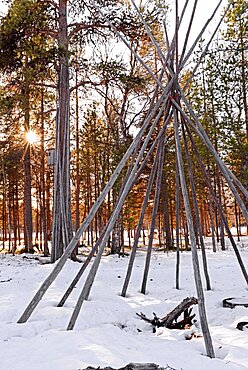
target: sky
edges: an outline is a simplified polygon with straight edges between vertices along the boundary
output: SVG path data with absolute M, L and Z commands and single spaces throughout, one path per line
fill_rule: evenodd
M 201 26 L 204 21 L 211 13 L 215 7 L 217 5 L 219 0 L 200 0 L 198 1 L 196 23 L 196 28 L 200 26 Z M 0 14 L 6 11 L 6 6 L 2 0 L 0 0 Z M 228 0 L 224 0 L 222 1 L 221 10 L 227 4 Z M 189 0 L 189 9 L 192 8 L 193 2 L 193 0 Z M 179 6 L 185 5 L 184 4 L 184 0 L 179 0 Z M 174 0 L 170 0 L 167 2 L 171 5 L 175 4 L 174 3 Z
M 190 34 L 189 41 L 189 45 L 191 45 L 201 31 L 207 21 L 211 16 L 217 5 L 220 0 L 198 0 L 198 2 Z M 181 25 L 179 33 L 179 46 L 183 47 L 182 46 L 185 38 L 193 8 L 194 0 L 189 0 L 189 3 Z M 226 6 L 227 6 L 228 0 L 222 0 L 222 3 L 219 8 L 213 20 L 212 20 L 204 33 L 204 38 L 208 41 L 215 29 Z M 173 0 L 169 0 L 169 4 L 173 10 L 169 19 L 171 26 L 171 32 L 170 37 L 172 38 L 174 31 L 174 24 L 175 14 L 174 16 L 175 9 L 174 5 L 175 1 Z M 179 0 L 179 14 L 181 14 L 185 1 L 183 0 Z
M 211 15 L 220 0 L 198 0 L 198 4 L 196 10 L 194 21 L 192 27 L 190 39 L 191 43 L 195 39 L 201 30 L 204 24 Z M 179 34 L 179 39 L 183 42 L 187 29 L 190 17 L 194 3 L 194 0 L 189 0 L 189 2 L 186 13 L 183 20 L 181 30 Z M 228 0 L 222 0 L 220 7 L 214 19 L 206 31 L 205 35 L 208 39 L 215 28 L 220 18 L 220 16 L 223 12 L 223 8 L 227 6 Z M 8 7 L 4 4 L 3 0 L 0 0 L 0 15 L 4 14 Z M 179 0 L 179 14 L 185 4 L 185 0 Z M 173 9 L 174 7 L 175 0 L 168 0 L 168 3 Z M 171 14 L 170 21 L 173 25 L 174 16 L 172 10 Z
M 212 14 L 215 8 L 219 2 L 219 0 L 198 0 L 198 2 L 194 19 L 190 35 L 187 50 L 191 46 L 201 30 L 208 19 Z M 180 28 L 179 37 L 179 53 L 182 48 L 192 11 L 195 0 L 189 0 L 188 6 L 182 23 Z M 210 40 L 211 35 L 214 31 L 219 21 L 225 7 L 227 6 L 228 0 L 223 0 L 214 18 L 206 30 L 204 34 L 206 41 Z M 173 38 L 174 30 L 173 22 L 175 18 L 174 15 L 174 10 L 172 10 L 170 15 L 169 21 L 171 25 L 169 33 L 171 39 Z M 3 1 L 4 0 L 0 0 L 0 15 L 6 13 L 7 8 Z M 182 10 L 186 0 L 179 0 L 179 15 Z M 168 0 L 169 6 L 173 9 L 175 9 L 175 0 Z M 146 3 L 146 0 L 138 0 L 138 2 L 142 1 L 142 3 Z

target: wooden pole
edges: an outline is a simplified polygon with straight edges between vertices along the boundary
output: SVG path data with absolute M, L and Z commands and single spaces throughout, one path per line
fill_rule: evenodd
M 130 279 L 134 262 L 140 234 L 143 224 L 143 222 L 147 205 L 151 191 L 154 180 L 155 174 L 157 170 L 158 155 L 156 155 L 154 163 L 152 167 L 151 173 L 149 179 L 145 197 L 143 201 L 142 207 L 141 209 L 140 216 L 137 228 L 136 229 L 135 238 L 130 257 L 126 275 L 123 286 L 121 295 L 125 298 Z M 170 115 L 169 115 L 165 123 L 157 137 L 154 141 L 152 146 L 147 155 L 147 159 L 150 155 L 151 149 L 153 149 L 162 135 L 164 135 L 166 129 L 169 121 L 170 119 Z
M 184 147 L 188 166 L 189 175 L 191 188 L 195 212 L 195 216 L 196 220 L 197 230 L 199 234 L 201 248 L 203 263 L 203 267 L 206 283 L 207 290 L 211 290 L 210 278 L 209 275 L 208 270 L 206 253 L 205 246 L 202 233 L 201 220 L 200 221 L 199 209 L 198 205 L 194 178 L 192 164 L 190 156 L 189 151 L 185 130 L 183 122 L 183 117 L 182 120 L 182 131 L 184 143 Z
M 137 135 L 126 152 L 117 166 L 109 181 L 106 185 L 102 192 L 91 209 L 88 215 L 83 222 L 81 226 L 77 231 L 75 235 L 72 239 L 58 262 L 52 271 L 42 284 L 41 286 L 30 302 L 18 321 L 18 323 L 22 323 L 26 322 L 31 315 L 34 310 L 41 300 L 47 290 L 56 278 L 61 271 L 67 260 L 67 259 L 80 240 L 80 238 L 92 221 L 96 213 L 100 207 L 106 196 L 112 188 L 115 182 L 119 176 L 130 156 L 135 149 L 140 143 L 142 137 L 150 123 L 152 119 L 161 105 L 161 103 L 166 104 L 169 96 L 161 96 L 157 103 L 155 104 L 153 109 L 150 113 L 146 118 L 142 127 Z
M 184 171 L 181 148 L 178 125 L 178 113 L 174 107 L 174 129 L 176 145 L 177 160 L 178 164 L 181 185 L 182 191 L 186 214 L 190 237 L 191 243 L 192 256 L 192 260 L 194 272 L 195 283 L 197 292 L 198 300 L 199 313 L 202 330 L 206 348 L 206 352 L 209 357 L 214 358 L 215 356 L 207 320 L 203 290 L 201 279 L 197 249 L 196 241 L 189 199 L 186 182 Z
M 90 271 L 87 277 L 83 288 L 76 304 L 75 308 L 71 317 L 68 325 L 67 330 L 72 330 L 74 327 L 78 316 L 82 306 L 83 302 L 88 299 L 90 292 L 96 276 L 102 255 L 103 251 L 108 240 L 109 235 L 113 228 L 116 221 L 121 210 L 126 197 L 133 185 L 134 184 L 133 179 L 134 178 L 140 162 L 143 157 L 148 144 L 151 138 L 155 128 L 167 104 L 168 97 L 162 105 L 160 112 L 151 126 L 142 146 L 137 159 L 135 163 L 128 179 L 125 185 L 122 193 L 111 216 L 106 232 L 104 236 L 97 255 L 94 261 Z
M 180 234 L 180 182 L 178 166 L 177 161 L 176 162 L 176 194 L 175 198 L 176 214 L 176 289 L 180 289 L 180 242 L 179 238 Z
M 152 246 L 154 236 L 154 232 L 156 223 L 156 219 L 159 202 L 162 176 L 162 171 L 164 159 L 164 151 L 165 137 L 162 137 L 159 144 L 158 151 L 158 168 L 157 172 L 156 185 L 154 202 L 152 216 L 151 226 L 148 244 L 147 253 L 145 264 L 141 289 L 141 293 L 145 294 L 146 290 L 146 286 L 147 282 L 151 258 Z
M 139 237 L 142 227 L 144 219 L 145 213 L 150 195 L 152 187 L 157 169 L 158 161 L 158 156 L 156 155 L 155 161 L 154 161 L 150 175 L 146 192 L 141 209 L 139 221 L 136 229 L 134 242 L 133 245 L 129 261 L 125 279 L 124 282 L 121 294 L 121 296 L 125 297 L 131 276 L 132 271 L 136 253 L 138 245 Z
M 228 185 L 237 201 L 248 224 L 248 212 L 230 177 L 229 172 L 226 167 L 224 163 L 219 156 L 207 135 L 203 127 L 199 121 L 195 113 L 191 107 L 182 89 L 178 85 L 178 89 L 180 90 L 180 95 L 187 108 L 189 112 L 193 118 L 196 125 L 196 127 L 184 112 L 175 100 L 173 100 L 173 103 L 177 109 L 181 112 L 184 118 L 191 126 L 202 140 L 205 145 L 212 154 L 228 184 Z
M 247 284 L 248 284 L 248 275 L 240 254 L 236 244 L 234 240 L 228 225 L 228 223 L 223 213 L 221 205 L 219 203 L 209 177 L 199 153 L 193 138 L 191 134 L 189 129 L 187 129 L 193 147 L 198 161 L 201 167 L 203 173 L 205 177 L 205 180 L 208 186 L 212 197 L 218 210 L 224 224 L 225 229 L 227 233 L 229 239 L 232 245 L 239 264 L 242 272 Z
M 220 0 L 213 12 L 209 19 L 207 21 L 204 25 L 204 26 L 193 43 L 190 49 L 184 58 L 180 63 L 180 69 L 185 65 L 190 57 L 191 57 L 196 46 L 201 39 L 205 31 L 209 24 L 213 19 L 222 2 L 222 0 Z
M 195 0 L 193 8 L 188 27 L 185 38 L 184 43 L 181 54 L 179 63 L 180 65 L 184 57 L 186 50 L 190 33 L 192 26 L 195 14 L 195 11 L 197 6 L 198 0 Z

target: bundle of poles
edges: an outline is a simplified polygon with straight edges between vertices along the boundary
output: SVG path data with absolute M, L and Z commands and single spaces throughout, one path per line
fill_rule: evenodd
M 151 156 L 155 157 L 151 170 L 143 202 L 126 273 L 121 293 L 125 298 L 132 273 L 139 237 L 152 188 L 155 184 L 155 191 L 150 232 L 141 288 L 141 292 L 145 294 L 151 257 L 154 233 L 161 189 L 163 165 L 166 159 L 164 150 L 168 137 L 168 131 L 172 131 L 175 139 L 176 153 L 176 228 L 179 228 L 180 199 L 181 193 L 184 204 L 190 239 L 194 277 L 198 302 L 200 322 L 204 338 L 207 356 L 213 358 L 215 355 L 208 325 L 203 288 L 198 257 L 196 235 L 193 222 L 192 210 L 186 183 L 185 168 L 183 160 L 183 149 L 184 149 L 192 194 L 195 220 L 200 241 L 206 287 L 210 291 L 211 286 L 197 200 L 192 160 L 189 151 L 189 141 L 198 161 L 213 200 L 223 222 L 227 234 L 234 250 L 243 275 L 248 285 L 248 275 L 237 246 L 231 233 L 220 203 L 216 196 L 209 176 L 196 145 L 194 137 L 196 135 L 200 138 L 214 158 L 222 174 L 242 212 L 245 219 L 248 224 L 248 212 L 240 194 L 248 199 L 248 192 L 235 176 L 228 168 L 217 153 L 191 106 L 186 96 L 186 91 L 219 28 L 228 9 L 224 13 L 187 80 L 180 84 L 182 72 L 201 39 L 204 32 L 214 17 L 222 2 L 221 0 L 187 52 L 188 43 L 198 1 L 195 0 L 181 53 L 179 53 L 178 37 L 181 24 L 190 0 L 186 0 L 181 13 L 179 15 L 178 0 L 175 1 L 175 29 L 173 39 L 169 41 L 167 25 L 164 20 L 164 32 L 166 43 L 166 53 L 162 51 L 136 4 L 131 0 L 151 41 L 157 52 L 161 65 L 160 74 L 158 78 L 150 68 L 108 19 L 105 19 L 110 27 L 137 58 L 141 64 L 155 82 L 156 86 L 148 112 L 145 117 L 141 128 L 115 170 L 106 186 L 66 248 L 62 256 L 35 295 L 18 321 L 18 323 L 26 322 L 48 289 L 60 272 L 85 231 L 93 221 L 94 217 L 118 178 L 123 169 L 127 168 L 124 181 L 119 193 L 118 199 L 108 222 L 84 263 L 59 303 L 58 307 L 62 307 L 86 269 L 95 254 L 94 259 L 69 322 L 67 330 L 73 330 L 84 301 L 88 299 L 95 279 L 106 244 L 123 207 L 126 197 L 142 173 Z M 179 288 L 179 247 L 177 247 L 176 280 L 176 287 Z M 94 3 L 96 10 L 104 17 L 102 10 Z M 176 238 L 179 238 L 178 232 Z

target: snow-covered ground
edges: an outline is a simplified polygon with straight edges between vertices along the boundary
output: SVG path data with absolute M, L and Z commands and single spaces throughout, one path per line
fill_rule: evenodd
M 160 317 L 164 316 L 188 296 L 196 296 L 190 252 L 181 252 L 180 290 L 175 290 L 175 253 L 164 254 L 156 252 L 152 254 L 151 264 L 146 295 L 139 293 L 144 268 L 145 254 L 142 250 L 138 252 L 127 298 L 120 297 L 120 293 L 128 262 L 128 257 L 108 256 L 103 258 L 89 301 L 84 303 L 74 331 L 65 331 L 85 278 L 86 273 L 69 298 L 64 307 L 60 308 L 56 306 L 74 276 L 80 268 L 81 264 L 68 261 L 64 268 L 26 324 L 16 324 L 18 319 L 40 285 L 53 268 L 50 264 L 40 264 L 33 256 L 23 255 L 15 256 L 0 254 L 0 370 L 72 370 L 83 369 L 88 366 L 110 366 L 118 368 L 132 362 L 152 362 L 164 367 L 168 365 L 177 370 L 227 370 L 248 369 L 248 329 L 243 331 L 236 329 L 237 322 L 248 321 L 248 308 L 242 307 L 231 309 L 222 307 L 222 299 L 232 297 L 241 298 L 248 301 L 247 285 L 231 247 L 227 251 L 214 253 L 209 250 L 207 256 L 212 287 L 212 291 L 205 291 L 206 306 L 210 330 L 217 358 L 211 359 L 206 356 L 204 342 L 202 337 L 185 340 L 185 331 L 164 329 L 154 334 L 150 325 L 139 319 L 136 313 L 142 312 L 151 318 L 154 311 Z M 242 260 L 248 267 L 248 240 L 244 239 L 239 243 Z M 194 310 L 198 318 L 197 305 Z

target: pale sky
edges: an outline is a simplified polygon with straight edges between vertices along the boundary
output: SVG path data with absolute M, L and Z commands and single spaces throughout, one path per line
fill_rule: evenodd
M 198 0 L 197 11 L 197 22 L 200 23 L 208 17 L 218 3 L 219 0 Z M 2 13 L 7 10 L 6 9 L 6 4 L 5 6 L 2 0 L 0 0 L 0 13 Z M 221 10 L 227 4 L 228 0 L 224 0 L 222 1 Z M 185 2 L 184 0 L 179 0 L 179 5 L 183 6 Z M 188 8 L 192 8 L 193 2 L 193 0 L 190 0 Z M 175 0 L 168 0 L 169 5 L 173 5 L 174 1 Z
M 198 3 L 191 33 L 191 41 L 195 38 L 201 30 L 204 24 L 211 15 L 213 11 L 218 4 L 219 0 L 198 0 Z M 189 0 L 188 9 L 184 17 L 184 19 L 179 36 L 180 40 L 184 39 L 194 2 L 194 0 Z M 222 0 L 222 3 L 218 12 L 205 34 L 208 40 L 212 31 L 213 31 L 219 20 L 224 8 L 227 4 L 229 0 Z M 0 0 L 0 15 L 6 12 L 6 5 L 4 5 L 2 0 Z M 186 0 L 179 0 L 179 10 L 182 10 Z M 173 8 L 175 0 L 168 0 L 169 5 Z M 173 11 L 172 10 L 170 19 L 172 24 L 174 19 Z M 145 4 L 146 0 L 141 1 Z
M 192 29 L 192 34 L 197 35 L 201 30 L 208 19 L 211 16 L 219 1 L 220 0 L 198 0 L 198 4 L 196 10 L 195 16 Z M 222 4 L 220 5 L 219 9 L 208 30 L 207 34 L 214 30 L 220 19 L 221 14 L 222 14 L 225 7 L 227 6 L 228 0 L 222 0 Z M 192 11 L 194 0 L 190 0 L 187 11 L 185 15 L 184 20 L 182 25 L 186 29 L 189 22 Z M 182 9 L 185 2 L 184 0 L 179 0 L 179 4 L 180 4 Z M 170 3 L 173 4 L 175 0 L 170 0 Z

